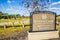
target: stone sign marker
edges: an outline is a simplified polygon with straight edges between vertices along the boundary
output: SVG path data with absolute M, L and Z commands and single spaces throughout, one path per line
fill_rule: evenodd
M 28 40 L 49 40 L 49 39 L 53 40 L 57 39 L 55 40 L 59 40 L 59 31 L 56 31 L 56 14 L 54 12 L 46 11 L 35 11 L 37 12 L 32 12 L 30 16 L 31 17 L 30 20 L 30 31 L 28 33 Z
M 37 12 L 35 13 L 34 13 L 31 15 L 32 17 L 31 16 L 32 20 L 31 18 L 32 24 L 31 22 L 32 26 L 32 31 L 44 31 L 51 30 L 55 30 L 56 29 L 55 26 L 55 22 L 56 24 L 55 19 L 55 13 L 51 12 Z

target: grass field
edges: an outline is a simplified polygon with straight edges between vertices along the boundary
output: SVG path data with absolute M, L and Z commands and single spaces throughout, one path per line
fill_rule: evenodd
M 1 19 L 0 22 L 13 22 L 20 21 L 29 20 L 29 18 L 21 18 L 19 19 Z
M 7 37 L 7 36 L 11 36 L 11 34 L 17 34 L 18 32 L 22 32 L 26 30 L 29 30 L 30 26 L 25 26 L 27 27 L 18 26 L 20 27 L 13 27 L 15 28 L 11 27 L 4 29 L 5 28 L 0 28 L 0 38 Z M 21 21 L 19 22 L 23 21 L 22 22 L 25 20 L 29 20 L 31 18 L 22 18 L 17 20 L 13 19 L 6 19 L 0 20 L 0 22 L 14 22 L 19 21 L 17 22 Z M 59 30 L 60 30 L 60 25 L 56 25 L 56 29 Z M 60 16 L 55 18 L 58 19 L 56 20 L 60 19 Z M 28 25 L 27 23 L 26 25 Z
M 12 36 L 14 33 L 15 35 L 19 32 L 22 32 L 26 30 L 29 30 L 29 26 L 22 27 L 20 23 L 19 25 L 17 24 L 13 25 L 8 25 L 8 28 L 3 29 L 5 28 L 0 28 L 0 38 L 9 37 L 7 36 Z M 26 20 L 29 20 L 29 18 L 22 18 L 20 19 L 15 19 L 17 20 L 13 19 L 1 19 L 0 22 L 8 22 L 6 23 L 11 22 L 22 22 Z M 27 25 L 29 24 L 25 24 L 23 25 Z M 10 26 L 12 27 L 9 27 Z
M 60 21 L 57 25 L 56 23 L 56 29 L 59 30 L 60 30 Z M 57 16 L 56 19 L 56 21 L 60 20 L 60 16 Z

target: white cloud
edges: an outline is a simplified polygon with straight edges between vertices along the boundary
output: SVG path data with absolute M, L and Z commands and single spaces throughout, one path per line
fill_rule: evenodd
M 14 2 L 16 1 L 11 1 Z
M 60 5 L 60 1 L 52 3 L 49 7 L 50 10 L 60 10 L 60 8 L 54 7 L 52 9 L 52 6 L 56 5 Z
M 54 7 L 56 8 L 52 7 L 54 8 L 49 8 L 49 10 L 60 10 L 60 8 L 58 8 Z
M 50 11 L 57 13 L 57 15 L 60 15 L 60 8 L 54 7 L 56 8 L 52 7 L 54 8 L 49 8 L 49 12 Z
M 6 2 L 11 3 L 11 1 L 9 0 Z
M 60 1 L 56 2 L 55 2 L 51 4 L 51 6 L 55 5 L 60 4 Z
M 13 9 L 8 8 L 5 10 L 9 10 L 8 11 Z
M 14 2 L 16 1 L 12 1 L 8 0 L 7 2 L 9 3 Z

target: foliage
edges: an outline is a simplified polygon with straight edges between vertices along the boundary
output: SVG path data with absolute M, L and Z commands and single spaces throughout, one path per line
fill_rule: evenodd
M 2 14 L 2 12 L 0 12 L 0 17 Z
M 59 14 L 56 18 L 56 22 L 58 22 L 56 25 L 56 29 L 59 30 L 60 30 L 60 16 Z
M 15 14 L 9 15 L 8 13 L 4 13 L 0 12 L 0 19 L 4 18 L 2 19 L 9 19 L 7 18 L 11 19 L 9 18 L 15 18 L 15 20 L 18 16 L 19 19 L 20 15 L 21 14 Z

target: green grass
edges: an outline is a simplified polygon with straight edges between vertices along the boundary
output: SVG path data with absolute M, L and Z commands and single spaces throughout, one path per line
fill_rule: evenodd
M 0 27 L 3 27 L 1 28 L 0 29 L 0 38 L 2 38 L 8 36 L 13 36 L 10 34 L 17 34 L 18 32 L 22 32 L 26 30 L 29 30 L 29 23 L 25 24 L 24 23 L 25 27 L 24 26 L 23 28 L 21 24 L 17 25 L 19 24 L 16 24 L 12 25 L 14 24 L 8 25 L 5 26 L 8 27 L 4 29 L 3 26 L 5 25 L 1 26 Z M 8 22 L 6 23 L 11 22 L 22 22 L 26 20 L 29 20 L 29 18 L 22 18 L 18 19 L 14 20 L 16 19 L 1 19 L 0 22 Z
M 19 19 L 1 19 L 0 22 L 15 22 L 20 21 L 29 20 L 29 18 L 21 18 Z
M 60 30 L 60 25 L 57 25 L 56 23 L 56 29 L 59 30 Z M 59 20 L 60 18 L 60 16 L 58 16 L 57 15 L 56 20 Z
M 13 22 L 20 21 L 20 20 L 8 19 L 1 19 L 0 22 Z
M 22 32 L 26 30 L 29 30 L 30 26 L 30 24 L 28 23 L 24 25 L 27 26 L 23 28 L 22 26 L 17 24 L 13 25 L 7 25 L 8 29 L 7 27 L 6 29 L 0 28 L 0 37 L 3 38 L 1 37 L 11 36 L 11 34 L 17 34 L 18 32 Z M 8 19 L 0 20 L 0 22 L 18 22 L 16 21 L 21 22 L 23 22 L 25 20 L 30 20 L 30 18 L 22 18 L 18 19 L 14 20 L 16 19 Z M 58 25 L 56 25 L 56 29 L 59 30 L 60 30 L 60 26 Z M 60 20 L 60 17 L 56 17 L 58 21 L 59 18 Z M 10 26 L 10 27 L 9 28 L 9 26 Z M 13 27 L 14 27 L 14 28 L 13 29 Z

